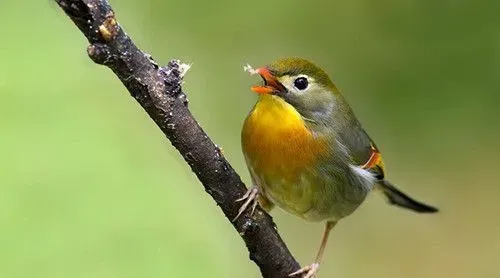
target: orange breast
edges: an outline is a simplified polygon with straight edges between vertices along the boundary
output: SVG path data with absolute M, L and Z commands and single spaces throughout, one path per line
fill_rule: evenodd
M 242 134 L 242 143 L 243 149 L 248 161 L 257 174 L 264 175 L 268 178 L 277 178 L 282 179 L 287 183 L 293 183 L 299 178 L 302 170 L 308 166 L 313 165 L 320 155 L 326 151 L 326 142 L 320 138 L 315 137 L 306 126 L 304 121 L 300 115 L 294 108 L 279 97 L 268 95 L 262 95 L 253 110 L 247 118 L 243 127 Z

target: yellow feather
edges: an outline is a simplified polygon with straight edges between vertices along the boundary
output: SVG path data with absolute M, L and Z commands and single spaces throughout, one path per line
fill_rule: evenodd
M 305 167 L 313 165 L 318 158 L 318 154 L 322 153 L 326 151 L 326 142 L 319 138 L 315 138 L 306 126 L 304 121 L 295 108 L 280 98 L 276 96 L 266 94 L 261 96 L 254 108 L 245 121 L 242 132 L 242 142 L 243 150 L 252 167 L 257 174 L 266 176 L 266 178 L 278 178 L 290 183 L 296 182 Z

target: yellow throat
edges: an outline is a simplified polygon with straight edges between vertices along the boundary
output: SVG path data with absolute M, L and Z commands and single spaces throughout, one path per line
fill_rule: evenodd
M 245 155 L 249 163 L 257 174 L 266 176 L 270 178 L 274 177 L 283 179 L 287 182 L 295 182 L 305 167 L 313 165 L 319 156 L 326 151 L 326 141 L 313 135 L 306 125 L 303 119 L 294 107 L 279 97 L 267 94 L 262 94 L 254 108 L 250 113 L 244 124 L 242 132 L 242 144 Z

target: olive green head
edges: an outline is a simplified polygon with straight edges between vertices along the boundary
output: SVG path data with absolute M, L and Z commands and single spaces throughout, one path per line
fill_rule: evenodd
M 308 77 L 309 84 L 312 81 L 318 85 L 336 92 L 337 90 L 335 86 L 325 71 L 310 61 L 303 58 L 295 57 L 291 57 L 280 59 L 266 66 L 266 67 L 275 77 L 279 79 L 289 77 Z
M 327 118 L 331 116 L 337 105 L 344 101 L 338 90 L 325 71 L 308 60 L 301 58 L 285 58 L 276 61 L 264 67 L 257 69 L 256 72 L 260 74 L 264 81 L 263 86 L 255 86 L 251 89 L 260 94 L 271 94 L 281 98 L 293 106 L 301 115 L 312 120 L 319 120 Z

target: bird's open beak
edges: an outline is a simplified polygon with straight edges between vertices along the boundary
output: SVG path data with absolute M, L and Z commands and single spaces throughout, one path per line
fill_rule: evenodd
M 286 89 L 268 69 L 264 67 L 256 69 L 256 72 L 262 77 L 264 81 L 264 85 L 258 86 L 253 86 L 252 85 L 251 90 L 259 94 L 273 94 L 285 91 Z

